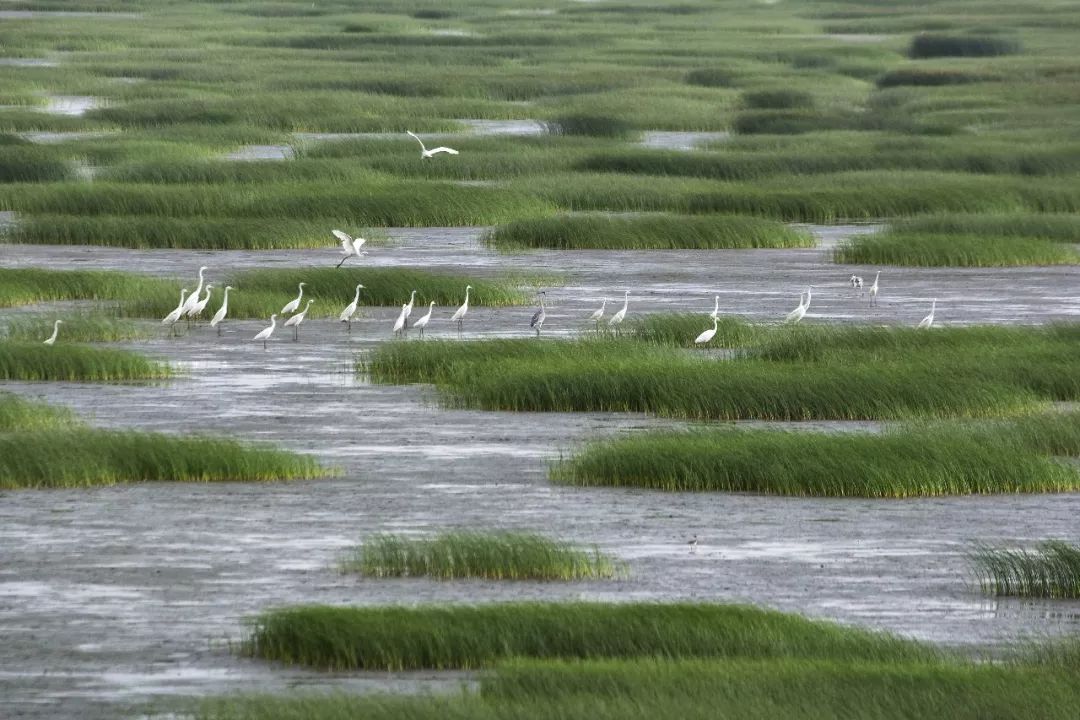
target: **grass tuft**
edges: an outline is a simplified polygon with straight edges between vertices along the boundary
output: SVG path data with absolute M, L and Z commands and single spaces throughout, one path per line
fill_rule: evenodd
M 171 371 L 167 364 L 148 359 L 136 353 L 124 350 L 57 343 L 51 347 L 38 342 L 32 343 L 0 341 L 0 380 L 27 381 L 124 381 L 164 379 L 170 377 Z
M 976 547 L 971 556 L 983 588 L 988 593 L 999 596 L 1011 596 L 1080 599 L 1080 547 L 1060 540 L 1047 540 L 1031 550 L 1001 548 L 982 545 Z
M 1014 54 L 1020 52 L 1020 42 L 1014 38 L 997 35 L 963 35 L 921 34 L 914 37 L 908 51 L 909 57 L 917 59 L 947 57 L 989 57 Z
M 70 411 L 52 406 L 45 403 L 26 400 L 6 392 L 0 392 L 0 432 L 44 430 L 63 427 L 70 427 L 78 422 Z

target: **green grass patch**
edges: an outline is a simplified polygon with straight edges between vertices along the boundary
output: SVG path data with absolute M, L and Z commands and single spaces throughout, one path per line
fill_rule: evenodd
M 85 487 L 156 481 L 212 482 L 245 481 L 266 481 L 309 478 L 327 474 L 312 458 L 288 452 L 209 437 L 180 437 L 148 433 L 81 429 L 0 432 L 0 489 Z
M 617 564 L 594 548 L 589 552 L 568 542 L 553 540 L 538 534 L 510 532 L 451 531 L 427 538 L 415 538 L 388 534 L 378 535 L 366 541 L 342 563 L 343 570 L 373 577 L 431 577 L 439 579 L 468 578 L 482 578 L 494 580 L 572 580 L 617 577 Z
M 921 34 L 914 37 L 908 51 L 909 57 L 918 59 L 925 58 L 954 57 L 989 57 L 1014 54 L 1020 52 L 1020 42 L 1014 38 L 998 35 L 983 35 L 973 34 L 967 35 Z
M 599 115 L 573 114 L 575 115 L 561 115 L 548 122 L 549 132 L 556 135 L 620 138 L 629 138 L 638 134 L 632 124 L 618 117 Z
M 584 214 L 516 221 L 496 228 L 485 236 L 485 242 L 503 249 L 534 248 L 567 249 L 688 249 L 812 247 L 815 241 L 809 233 L 791 228 L 781 223 L 761 218 L 730 216 L 686 216 L 662 214 L 652 214 L 624 217 L 595 214 Z
M 66 312 L 58 315 L 24 316 L 11 317 L 4 324 L 2 332 L 5 339 L 30 343 L 43 341 L 52 334 L 54 321 L 58 319 L 62 320 L 57 340 L 57 344 L 96 342 L 112 342 L 141 339 L 153 336 L 155 331 L 150 327 L 101 313 L 83 312 L 76 313 Z
M 0 432 L 45 430 L 61 427 L 68 427 L 78 423 L 71 411 L 51 406 L 42 402 L 26 400 L 6 392 L 0 391 Z
M 694 341 L 703 330 L 711 329 L 712 320 L 709 315 L 714 307 L 704 303 L 698 313 L 651 313 L 627 321 L 633 337 L 649 343 L 687 347 L 695 347 Z M 765 326 L 751 324 L 740 319 L 723 315 L 725 309 L 721 306 L 717 324 L 717 332 L 707 346 L 734 349 L 750 347 L 771 330 Z
M 1071 214 L 1023 213 L 984 214 L 958 214 L 945 213 L 910 217 L 890 223 L 890 229 L 907 234 L 974 235 L 986 237 L 1037 239 L 1068 243 L 1080 243 L 1080 215 Z
M 130 273 L 111 271 L 61 271 L 30 268 L 0 268 L 0 307 L 23 305 L 42 302 L 82 300 L 125 301 L 166 291 L 173 294 L 178 300 L 180 286 L 164 279 Z
M 725 657 L 762 658 L 840 658 L 870 660 L 931 658 L 935 652 L 912 641 L 746 606 L 675 604 L 520 603 L 479 606 L 363 607 L 304 606 L 267 611 L 256 617 L 240 652 L 252 657 L 336 671 L 355 670 L 463 669 L 485 667 L 510 657 L 550 658 Z
M 129 381 L 165 379 L 172 374 L 167 364 L 149 359 L 134 352 L 124 350 L 58 343 L 52 347 L 38 342 L 29 343 L 9 341 L 0 341 L 0 380 L 25 381 Z
M 870 264 L 912 266 L 1001 267 L 1076 264 L 1080 262 L 1080 250 L 1054 241 L 1036 238 L 971 235 L 914 233 L 891 228 L 883 232 L 850 237 L 833 252 L 835 262 L 845 264 Z
M 991 595 L 1054 598 L 1080 598 L 1080 547 L 1061 540 L 1051 540 L 1040 543 L 1035 549 L 1012 549 L 980 545 L 972 552 L 971 558 L 983 589 Z

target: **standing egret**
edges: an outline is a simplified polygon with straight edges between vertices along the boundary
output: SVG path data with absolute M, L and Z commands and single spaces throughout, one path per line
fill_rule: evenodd
M 926 316 L 918 323 L 917 328 L 922 329 L 931 327 L 933 323 L 936 306 L 936 298 L 932 302 L 932 307 L 930 313 Z
M 298 341 L 298 329 L 300 324 L 304 319 L 311 305 L 314 301 L 312 299 L 308 299 L 306 306 L 302 311 L 291 317 L 285 322 L 285 327 L 294 327 L 294 341 Z
M 879 283 L 880 271 L 878 271 L 875 276 L 874 284 L 869 288 L 870 304 L 873 305 L 877 305 L 877 297 L 879 290 Z
M 212 284 L 206 284 L 206 295 L 195 303 L 186 313 L 188 318 L 192 320 L 197 320 L 208 304 L 213 286 Z
M 189 296 L 184 304 L 182 315 L 187 313 L 191 308 L 199 299 L 202 292 L 204 281 L 204 272 L 209 268 L 206 266 L 201 266 L 198 272 L 198 284 L 194 292 Z
M 285 305 L 279 314 L 284 315 L 295 312 L 299 307 L 303 294 L 303 288 L 306 284 L 306 282 L 300 282 L 298 286 L 299 292 L 297 298 Z
M 457 322 L 459 327 L 459 334 L 462 329 L 463 319 L 468 310 L 469 304 L 469 292 L 471 289 L 471 285 L 467 285 L 464 303 L 458 308 L 451 318 L 451 322 Z
M 406 311 L 408 307 L 408 304 L 403 304 L 402 309 L 393 327 L 393 333 L 396 335 L 402 333 L 405 327 L 406 319 L 407 318 Z
M 221 330 L 220 325 L 226 316 L 228 309 L 228 295 L 230 290 L 233 289 L 232 286 L 226 286 L 224 290 L 224 297 L 221 306 L 210 321 L 210 327 L 217 327 L 217 334 L 221 336 Z
M 429 307 L 428 313 L 420 318 L 414 323 L 413 327 L 420 330 L 420 337 L 423 338 L 424 329 L 430 321 L 435 301 L 431 301 Z
M 272 314 L 270 319 L 271 325 L 267 328 L 259 332 L 252 340 L 262 340 L 264 347 L 264 351 L 266 348 L 268 339 L 272 334 L 276 326 L 276 322 L 277 314 Z
M 849 283 L 853 289 L 861 289 L 863 286 L 863 277 L 852 274 L 849 279 Z
M 410 301 L 406 304 L 403 312 L 404 316 L 404 329 L 407 333 L 408 327 L 408 320 L 411 316 L 414 306 L 415 296 L 418 290 L 413 290 L 410 297 Z
M 602 302 L 601 308 L 595 311 L 590 315 L 589 320 L 596 323 L 596 327 L 597 333 L 599 333 L 599 323 L 605 312 L 607 299 L 605 297 Z
M 530 321 L 530 326 L 536 329 L 537 338 L 538 336 L 539 338 L 541 329 L 546 319 L 546 309 L 544 305 L 544 299 L 547 292 L 541 291 L 539 295 L 540 308 L 535 312 Z
M 59 326 L 63 321 L 59 319 L 54 322 L 53 332 L 50 337 L 43 341 L 43 344 L 50 346 L 54 344 L 57 338 Z
M 180 304 L 164 318 L 161 320 L 162 324 L 170 325 L 175 333 L 175 324 L 179 319 L 184 311 L 186 305 L 185 300 L 185 295 L 188 293 L 187 288 L 183 288 L 181 291 Z
M 353 238 L 341 230 L 333 229 L 332 234 L 341 241 L 344 256 L 336 267 L 340 268 L 343 263 L 350 257 L 355 256 L 358 260 L 361 256 L 360 249 L 367 240 L 361 237 Z
M 360 291 L 360 289 L 364 287 L 362 284 L 357 284 L 354 299 L 341 313 L 339 316 L 339 321 L 348 323 L 348 332 L 351 333 L 351 320 L 357 309 Z
M 812 286 L 807 288 L 806 293 L 800 293 L 800 305 L 786 316 L 785 322 L 792 323 L 798 323 L 804 316 L 809 307 L 811 300 L 811 294 Z
M 699 542 L 697 535 L 695 534 L 692 539 L 687 542 L 689 549 L 690 554 L 695 554 L 698 546 Z
M 624 296 L 624 304 L 620 311 L 618 312 L 608 321 L 609 327 L 617 328 L 625 318 L 627 312 L 629 291 L 626 289 Z
M 458 150 L 443 146 L 438 147 L 428 150 L 420 138 L 415 134 L 410 131 L 406 131 L 408 134 L 419 142 L 422 149 L 421 155 L 422 159 L 428 159 L 439 153 L 447 153 L 453 155 L 459 154 Z
M 695 344 L 705 344 L 711 341 L 717 332 L 718 326 L 718 318 L 713 316 L 714 326 L 712 329 L 708 329 L 702 332 L 695 340 Z
M 719 313 L 719 295 L 715 295 L 714 300 L 714 309 L 709 315 L 710 318 L 715 320 L 718 319 Z

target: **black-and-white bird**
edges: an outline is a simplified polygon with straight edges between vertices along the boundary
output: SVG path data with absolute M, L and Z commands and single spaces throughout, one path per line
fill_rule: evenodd
M 537 337 L 539 337 L 541 329 L 546 319 L 546 309 L 544 305 L 544 298 L 546 294 L 543 290 L 539 294 L 540 307 L 533 315 L 530 322 L 530 327 L 535 328 Z
M 687 542 L 690 554 L 695 554 L 698 546 L 698 538 L 696 534 Z
M 848 281 L 853 289 L 861 289 L 863 286 L 863 277 L 852 274 Z

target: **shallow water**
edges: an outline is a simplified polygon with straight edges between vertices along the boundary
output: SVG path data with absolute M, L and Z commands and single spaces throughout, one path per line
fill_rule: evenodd
M 79 116 L 83 115 L 88 111 L 99 107 L 103 104 L 100 98 L 88 96 L 75 96 L 59 95 L 48 97 L 46 106 L 41 110 L 50 114 L 70 116 Z
M 374 386 L 352 372 L 353 359 L 390 337 L 394 308 L 367 308 L 350 335 L 334 320 L 306 320 L 297 343 L 280 327 L 265 351 L 249 339 L 266 324 L 261 321 L 228 322 L 221 338 L 207 328 L 126 345 L 176 363 L 184 375 L 165 384 L 121 385 L 7 383 L 3 389 L 70 407 L 98 425 L 174 433 L 197 431 L 263 441 L 315 455 L 343 472 L 326 480 L 270 484 L 158 484 L 85 490 L 0 492 L 0 695 L 10 716 L 108 718 L 137 712 L 147 701 L 166 708 L 178 698 L 222 692 L 334 687 L 355 690 L 455 689 L 468 675 L 322 675 L 233 658 L 225 643 L 243 636 L 243 619 L 265 608 L 296 603 L 482 602 L 528 598 L 742 601 L 879 628 L 949 644 L 997 644 L 1080 631 L 1080 603 L 985 599 L 972 585 L 964 554 L 972 541 L 1024 541 L 1074 536 L 1080 496 L 972 497 L 900 501 L 778 498 L 556 487 L 546 481 L 547 465 L 589 439 L 674 423 L 641 415 L 501 413 L 443 409 L 429 386 Z M 705 316 L 720 293 L 722 310 L 761 320 L 781 318 L 807 283 L 816 285 L 810 321 L 916 322 L 926 298 L 936 297 L 943 322 L 1029 323 L 1071 318 L 1080 312 L 1080 269 L 942 270 L 888 268 L 882 276 L 881 306 L 872 310 L 845 283 L 853 268 L 828 263 L 828 250 L 493 253 L 480 243 L 478 228 L 390 230 L 393 245 L 372 248 L 364 263 L 431 267 L 481 276 L 523 266 L 566 274 L 566 286 L 547 289 L 551 304 L 545 335 L 580 333 L 597 300 L 631 287 L 630 313 L 697 309 Z M 629 563 L 630 578 L 619 582 L 517 583 L 363 580 L 338 574 L 334 566 L 348 547 L 379 531 L 429 532 L 446 526 L 536 530 L 597 546 Z M 0 245 L 0 266 L 123 269 L 175 276 L 210 264 L 210 280 L 242 268 L 329 265 L 340 258 L 328 232 L 326 249 L 271 252 L 138 251 L 104 248 Z M 526 336 L 532 308 L 471 308 L 465 322 L 466 335 Z M 429 337 L 454 337 L 447 308 L 437 308 Z M 824 242 L 873 227 L 812 228 Z M 813 428 L 867 430 L 874 425 L 821 422 Z M 696 555 L 684 543 L 693 533 L 701 539 Z

